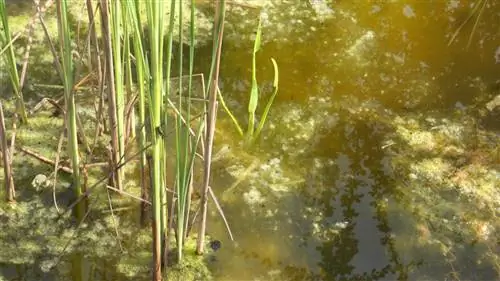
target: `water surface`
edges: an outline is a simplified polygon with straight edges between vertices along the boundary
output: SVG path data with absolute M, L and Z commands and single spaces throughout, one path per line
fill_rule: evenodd
M 269 94 L 272 75 L 271 56 L 277 60 L 280 68 L 280 91 L 259 147 L 253 151 L 237 148 L 237 137 L 225 113 L 220 113 L 221 132 L 215 142 L 233 147 L 231 156 L 215 164 L 215 186 L 220 197 L 237 241 L 231 242 L 219 217 L 215 212 L 208 228 L 212 237 L 221 241 L 223 246 L 213 256 L 211 266 L 219 280 L 491 280 L 499 277 L 497 254 L 489 257 L 484 246 L 496 244 L 475 242 L 465 234 L 448 230 L 446 223 L 436 225 L 437 220 L 451 221 L 467 212 L 459 197 L 448 190 L 435 192 L 447 209 L 425 210 L 436 190 L 442 186 L 415 172 L 421 163 L 438 159 L 437 146 L 419 149 L 398 139 L 402 130 L 397 124 L 420 131 L 422 123 L 407 120 L 429 120 L 429 129 L 453 123 L 460 111 L 481 101 L 498 91 L 500 67 L 499 42 L 500 7 L 496 1 L 488 1 L 468 44 L 477 14 L 466 24 L 451 44 L 452 36 L 473 10 L 474 3 L 469 1 L 334 1 L 321 4 L 327 17 L 319 20 L 313 5 L 301 4 L 306 13 L 317 16 L 310 19 L 284 12 L 279 21 L 271 10 L 263 34 L 266 42 L 258 56 L 259 82 Z M 244 121 L 251 74 L 251 40 L 234 41 L 230 34 L 224 43 L 221 76 L 226 101 Z M 498 229 L 498 209 L 492 214 L 484 214 L 484 220 L 491 222 L 494 236 Z M 225 192 L 240 176 L 244 179 L 228 196 Z M 259 164 L 245 176 L 241 175 L 254 161 Z M 435 145 L 423 139 L 420 144 Z M 456 165 L 455 159 L 446 164 Z M 440 145 L 450 146 L 445 140 Z

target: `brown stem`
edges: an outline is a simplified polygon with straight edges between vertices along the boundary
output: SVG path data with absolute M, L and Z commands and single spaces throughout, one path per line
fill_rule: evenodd
M 117 117 L 116 115 L 117 111 L 117 104 L 115 91 L 114 70 L 112 50 L 111 39 L 111 32 L 109 24 L 109 15 L 108 0 L 101 0 L 101 18 L 102 32 L 104 39 L 104 50 L 106 61 L 107 70 L 106 73 L 108 84 L 108 111 L 110 122 L 110 129 L 113 158 L 113 166 L 111 170 L 113 170 L 117 189 L 123 190 L 123 185 L 121 177 L 122 174 L 121 169 L 116 169 L 120 162 L 120 153 L 118 136 Z
M 149 192 L 150 188 L 150 180 L 149 182 L 150 176 L 149 178 L 150 172 L 150 166 L 146 164 L 142 164 L 144 165 L 141 165 L 141 198 L 143 201 L 141 201 L 141 209 L 140 218 L 141 226 L 145 228 L 148 224 L 149 220 L 149 207 L 144 201 L 150 201 L 149 200 L 150 196 Z M 141 152 L 141 157 L 143 157 L 143 155 Z M 148 161 L 145 158 L 144 161 Z M 142 158 L 141 161 L 143 161 Z
M 98 139 L 101 129 L 101 116 L 103 108 L 103 101 L 104 85 L 103 76 L 104 74 L 100 56 L 99 53 L 99 43 L 95 27 L 95 21 L 94 17 L 95 13 L 93 10 L 92 1 L 88 0 L 86 2 L 87 6 L 87 10 L 90 26 L 90 32 L 91 36 L 90 39 L 90 43 L 95 49 L 94 55 L 92 55 L 92 51 L 89 47 L 90 61 L 89 66 L 92 73 L 92 66 L 95 64 L 97 68 L 97 73 L 98 83 L 100 91 L 99 96 L 99 105 L 96 111 L 96 122 L 93 147 L 94 148 L 96 147 Z M 97 11 L 98 6 L 95 10 Z
M 53 193 L 53 197 L 54 205 L 58 213 L 60 212 L 58 207 L 56 195 L 57 174 L 58 173 L 60 156 L 64 139 L 65 133 L 64 135 L 65 130 L 63 129 L 60 135 L 60 136 L 57 149 L 55 163 L 54 173 L 53 190 L 52 188 Z M 66 125 L 64 125 L 64 128 L 66 128 Z M 66 117 L 63 119 L 66 120 Z
M 204 166 L 204 177 L 201 203 L 202 209 L 202 216 L 200 222 L 196 252 L 203 255 L 205 242 L 206 222 L 208 207 L 208 195 L 210 175 L 212 150 L 216 119 L 217 97 L 218 79 L 219 75 L 221 54 L 224 23 L 224 16 L 220 10 L 226 8 L 220 5 L 224 5 L 224 1 L 219 1 L 217 2 L 214 26 L 214 31 L 218 31 L 218 35 L 214 33 L 214 38 L 216 38 L 218 43 L 216 54 L 216 63 L 213 75 L 214 76 L 209 78 L 212 79 L 212 84 L 209 95 L 209 106 L 207 120 L 207 132 L 205 145 Z M 220 25 L 220 29 L 216 28 Z
M 55 166 L 55 161 L 54 161 L 28 149 L 23 147 L 20 147 L 19 149 L 30 156 L 31 156 L 47 164 L 49 164 L 53 166 Z M 73 171 L 71 168 L 63 166 L 60 166 L 58 170 L 61 170 L 72 175 Z
M 4 170 L 6 194 L 6 202 L 13 202 L 15 196 L 14 191 L 15 189 L 14 184 L 11 167 L 10 155 L 8 146 L 4 118 L 3 107 L 0 101 L 0 141 L 3 154 Z

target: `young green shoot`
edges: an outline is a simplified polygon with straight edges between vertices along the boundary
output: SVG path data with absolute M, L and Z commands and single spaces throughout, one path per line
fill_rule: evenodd
M 252 144 L 258 139 L 267 120 L 268 114 L 278 92 L 279 78 L 279 71 L 278 66 L 274 58 L 270 58 L 273 65 L 274 74 L 273 87 L 273 92 L 267 103 L 257 126 L 255 123 L 257 109 L 259 102 L 259 88 L 256 76 L 257 76 L 256 56 L 258 51 L 260 50 L 262 33 L 261 28 L 261 20 L 259 20 L 253 49 L 252 68 L 252 83 L 249 95 L 248 112 L 248 127 L 246 133 L 244 133 L 242 128 L 234 115 L 227 106 L 220 91 L 218 91 L 218 96 L 222 106 L 229 116 L 236 127 L 238 132 L 247 142 L 247 144 Z

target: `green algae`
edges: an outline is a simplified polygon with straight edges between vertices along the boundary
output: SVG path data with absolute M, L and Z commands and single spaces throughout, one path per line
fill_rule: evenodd
M 500 199 L 498 169 L 489 157 L 495 148 L 495 144 L 500 140 L 496 135 L 483 130 L 476 131 L 478 138 L 473 144 L 464 140 L 471 135 L 462 133 L 470 130 L 471 122 L 462 122 L 460 115 L 455 120 L 435 119 L 434 127 L 425 129 L 431 115 L 424 120 L 413 119 L 403 122 L 397 121 L 398 127 L 396 134 L 410 145 L 410 150 L 402 149 L 392 162 L 399 176 L 406 179 L 401 191 L 408 196 L 413 210 L 418 218 L 410 228 L 414 228 L 419 238 L 414 245 L 401 243 L 401 247 L 417 247 L 413 250 L 425 255 L 425 260 L 429 262 L 442 256 L 451 264 L 464 259 L 474 261 L 476 268 L 495 267 L 498 262 L 498 257 L 493 250 L 498 230 L 498 203 Z M 424 135 L 437 140 L 432 147 L 425 142 L 420 143 L 421 137 L 414 138 L 415 134 Z M 449 148 L 461 144 L 461 149 L 455 149 L 451 158 Z M 422 145 L 425 145 L 426 154 L 422 154 Z M 469 256 L 473 246 L 475 255 Z M 428 249 L 426 254 L 420 247 Z M 433 252 L 434 258 L 428 255 Z M 436 130 L 440 125 L 442 129 Z M 409 159 L 421 159 L 417 161 Z

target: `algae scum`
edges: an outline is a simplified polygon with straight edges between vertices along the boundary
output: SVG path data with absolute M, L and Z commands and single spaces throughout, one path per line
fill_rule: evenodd
M 500 4 L 489 0 L 475 25 L 476 14 L 453 36 L 474 9 L 469 1 L 372 1 L 277 1 L 246 1 L 258 6 L 263 18 L 263 47 L 257 58 L 259 83 L 264 93 L 271 93 L 273 69 L 269 57 L 276 58 L 280 68 L 280 90 L 258 144 L 250 149 L 245 147 L 225 112 L 220 107 L 213 168 L 212 185 L 236 239 L 231 242 L 215 207 L 207 227 L 213 250 L 203 258 L 193 258 L 177 268 L 171 280 L 500 280 L 500 107 L 492 103 L 500 93 Z M 71 228 L 70 214 L 59 215 L 53 206 L 51 183 L 35 174 L 50 174 L 51 170 L 31 158 L 18 153 L 14 168 L 18 178 L 18 202 L 15 211 L 3 204 L 0 209 L 0 272 L 5 280 L 72 280 L 65 254 L 79 250 L 86 258 L 86 267 L 95 280 L 148 280 L 151 259 L 149 230 L 139 231 L 136 223 L 137 203 L 129 198 L 114 199 L 114 207 L 120 219 L 111 218 L 108 205 L 95 203 L 92 218 L 77 231 Z M 258 11 L 235 5 L 229 8 L 221 67 L 221 90 L 228 105 L 240 120 L 246 120 L 246 106 L 251 83 L 251 52 Z M 50 155 L 56 150 L 59 131 L 51 129 L 63 124 L 46 113 L 33 120 L 33 130 L 18 135 L 21 144 L 42 149 Z M 65 204 L 64 187 L 60 187 L 59 204 Z M 201 43 L 197 55 L 211 52 Z M 197 70 L 205 71 L 207 62 L 199 61 Z M 105 195 L 96 196 L 90 200 L 106 202 Z M 137 182 L 132 181 L 127 185 L 132 191 Z

